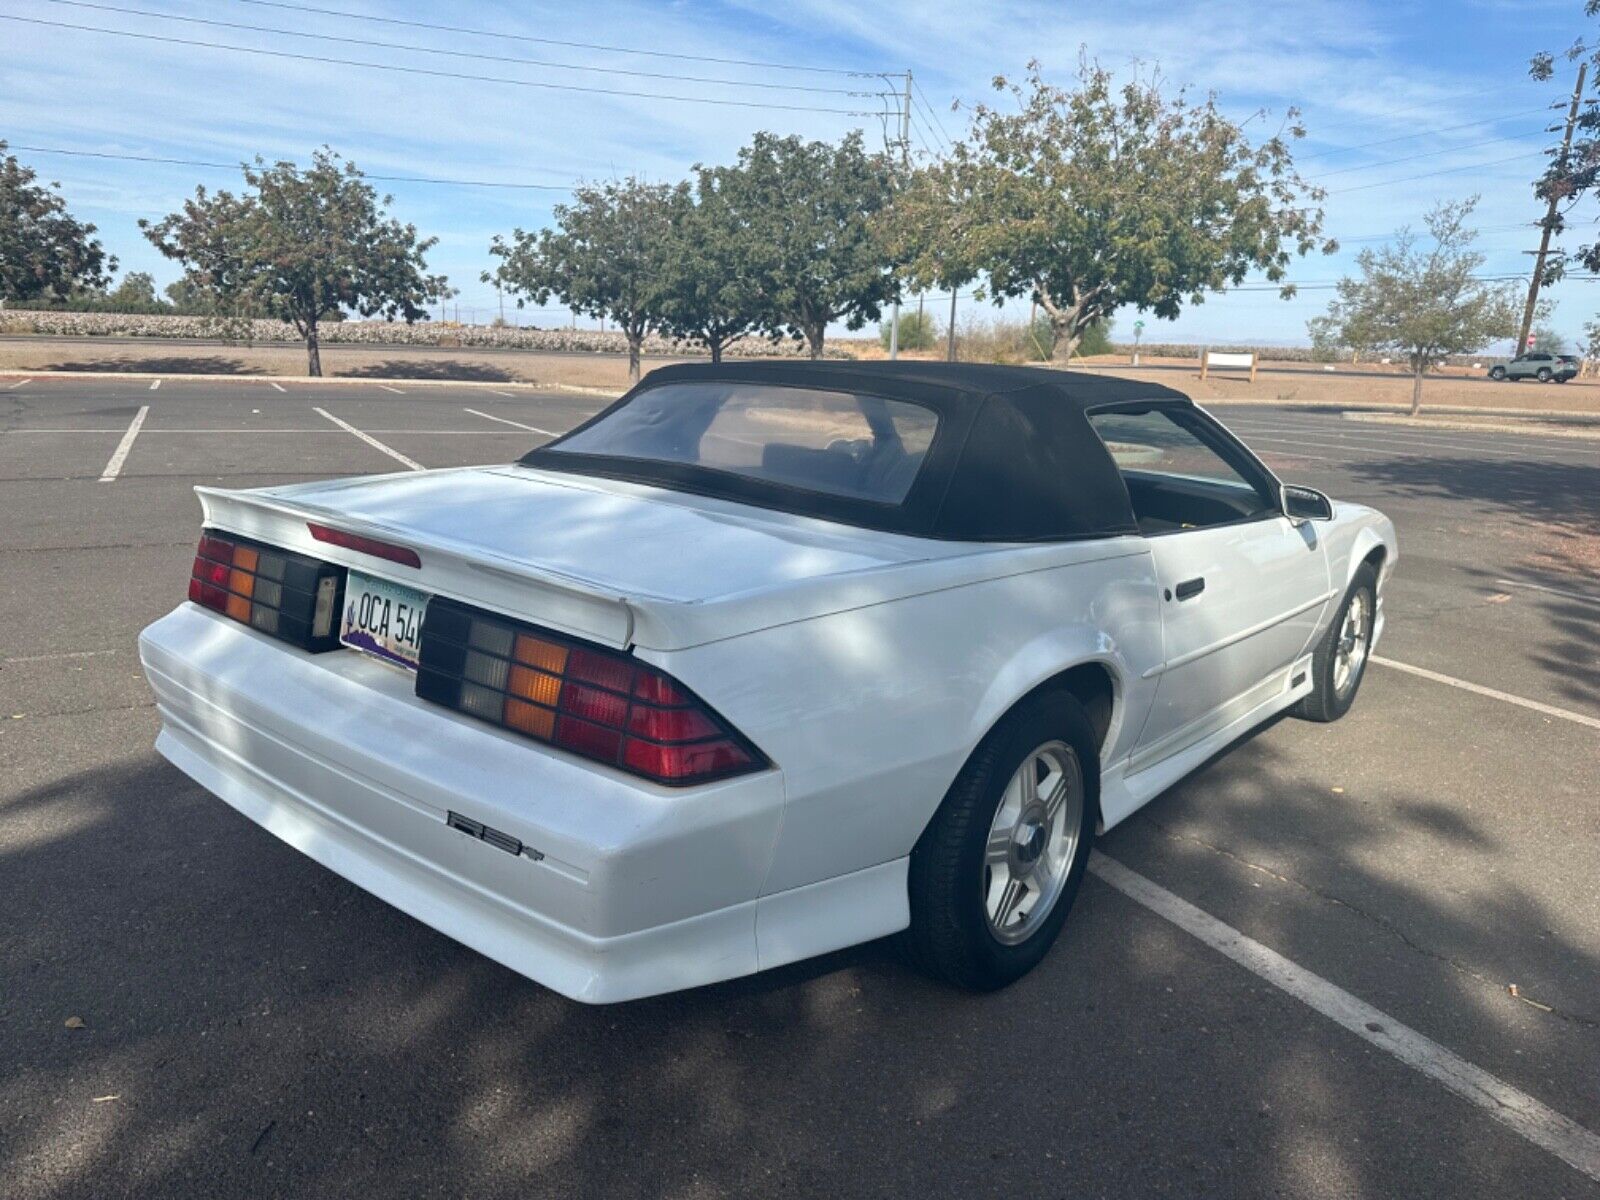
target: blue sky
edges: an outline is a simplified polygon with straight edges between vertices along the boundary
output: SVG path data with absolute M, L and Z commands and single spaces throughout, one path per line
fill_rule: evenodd
M 1030 56 L 1065 82 L 1082 48 L 1115 70 L 1154 65 L 1173 83 L 1215 93 L 1226 110 L 1242 118 L 1262 108 L 1274 129 L 1289 105 L 1300 107 L 1309 135 L 1299 149 L 1304 174 L 1328 188 L 1327 229 L 1345 248 L 1297 262 L 1291 276 L 1310 285 L 1292 302 L 1260 290 L 1214 296 L 1169 323 L 1146 318 L 1145 340 L 1305 342 L 1305 321 L 1326 306 L 1326 285 L 1350 269 L 1355 251 L 1420 218 L 1434 201 L 1481 194 L 1478 221 L 1489 273 L 1526 271 L 1539 211 L 1529 188 L 1552 136 L 1543 132 L 1573 81 L 1565 63 L 1549 85 L 1527 79 L 1528 57 L 1593 32 L 1578 0 L 1471 0 L 1462 4 L 1333 0 L 1086 4 L 1002 2 L 791 0 L 787 3 L 402 3 L 398 0 L 308 0 L 309 7 L 239 1 L 111 0 L 91 5 L 45 0 L 2 0 L 0 15 L 457 73 L 475 78 L 428 76 L 257 55 L 8 20 L 0 21 L 0 138 L 24 146 L 229 163 L 256 154 L 302 160 L 326 142 L 374 174 L 558 185 L 628 173 L 672 181 L 694 163 L 728 161 L 758 128 L 832 139 L 859 125 L 881 143 L 882 121 L 843 113 L 879 107 L 882 79 L 667 55 L 880 73 L 911 71 L 933 114 L 917 106 L 913 146 L 933 146 L 965 125 L 950 103 L 984 98 L 995 73 L 1020 74 Z M 163 285 L 178 273 L 139 236 L 134 221 L 174 209 L 196 184 L 236 186 L 238 172 L 17 151 L 93 222 L 126 269 L 151 271 Z M 478 282 L 492 235 L 544 224 L 561 191 L 390 182 L 395 214 L 441 239 L 429 262 L 459 286 L 463 314 L 487 319 L 497 302 L 493 288 Z M 1600 308 L 1596 284 L 1571 281 L 1556 287 L 1554 327 L 1571 342 Z M 566 91 L 480 80 L 482 76 L 741 101 L 751 107 Z M 373 41 L 590 68 L 585 70 L 375 47 Z M 494 38 L 373 21 L 374 16 L 497 31 Z M 514 36 L 654 51 L 642 54 L 518 39 Z M 1589 240 L 1590 200 L 1567 244 Z M 560 324 L 561 313 L 524 311 L 523 323 Z M 619 74 L 624 71 L 736 81 L 715 83 Z M 221 28 L 169 18 L 200 18 L 262 28 Z M 1120 316 L 1118 336 L 1130 335 L 1133 313 Z M 292 36 L 290 32 L 356 40 L 357 44 Z

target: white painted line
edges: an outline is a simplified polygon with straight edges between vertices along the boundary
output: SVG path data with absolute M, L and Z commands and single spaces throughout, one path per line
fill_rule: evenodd
M 1498 585 L 1533 590 L 1592 605 L 1600 605 L 1600 596 L 1586 595 L 1518 579 L 1500 578 L 1493 581 Z
M 285 393 L 287 390 L 277 383 L 269 381 L 274 389 L 281 393 Z
M 158 379 L 151 383 L 149 390 L 156 390 L 160 387 L 162 380 Z
M 1449 686 L 1600 730 L 1600 718 L 1591 716 L 1526 698 L 1373 654 L 1369 661 Z
M 463 408 L 465 412 L 493 421 L 550 437 L 556 437 L 561 435 L 551 431 L 469 408 Z
M 411 470 L 418 471 L 426 470 L 422 465 L 390 447 L 368 434 L 358 429 L 320 407 L 314 407 L 314 411 L 331 422 L 355 436 L 359 439 L 400 462 Z
M 1561 1159 L 1592 1180 L 1600 1181 L 1600 1136 L 1330 982 L 1247 936 L 1107 856 L 1094 851 L 1087 869 L 1107 884 L 1247 970 L 1481 1109 L 1528 1141 Z
M 493 394 L 514 399 L 514 394 L 509 392 L 503 391 L 496 389 L 489 389 Z
M 140 407 L 136 415 L 114 451 L 99 479 L 102 483 L 114 481 L 118 476 L 136 438 L 140 431 L 149 411 L 149 405 Z
M 14 390 L 23 386 L 32 381 L 31 378 L 27 378 L 8 385 L 8 390 Z
M 8 658 L 1 660 L 7 664 L 21 664 L 70 659 L 76 659 L 117 654 L 117 649 L 103 649 L 90 651 L 62 652 Z
M 386 385 L 382 385 L 378 385 L 381 389 L 394 394 L 405 394 L 402 390 Z

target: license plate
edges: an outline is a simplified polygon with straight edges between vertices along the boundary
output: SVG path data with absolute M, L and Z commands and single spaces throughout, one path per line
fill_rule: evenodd
M 351 569 L 347 575 L 340 641 L 347 646 L 408 670 L 417 670 L 419 661 L 421 624 L 429 596 L 421 591 L 364 575 Z

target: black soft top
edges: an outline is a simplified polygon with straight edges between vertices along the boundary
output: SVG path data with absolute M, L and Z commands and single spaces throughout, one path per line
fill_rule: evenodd
M 621 478 L 884 531 L 955 540 L 986 541 L 1054 541 L 1138 533 L 1127 489 L 1111 455 L 1086 418 L 1090 411 L 1133 403 L 1192 404 L 1183 393 L 1155 384 L 1088 373 L 1039 368 L 920 362 L 797 362 L 766 360 L 718 364 L 688 363 L 657 368 L 615 403 L 578 428 L 595 423 L 642 391 L 666 384 L 739 382 L 854 392 L 924 405 L 939 415 L 938 429 L 916 480 L 900 504 L 890 504 L 822 493 L 693 465 L 557 451 L 563 438 L 529 452 L 519 462 L 543 470 Z

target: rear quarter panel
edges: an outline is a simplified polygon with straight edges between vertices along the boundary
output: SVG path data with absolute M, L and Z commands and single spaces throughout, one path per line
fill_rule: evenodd
M 639 652 L 695 689 L 771 757 L 783 773 L 786 795 L 783 823 L 764 893 L 778 892 L 906 856 L 973 748 L 1017 700 L 1048 678 L 1079 662 L 1102 662 L 1112 674 L 1117 698 L 1102 760 L 1124 756 L 1136 738 L 1154 686 L 1141 677 L 1162 655 L 1157 583 L 1149 554 L 1139 539 L 1118 539 L 1105 557 L 1039 568 L 1036 548 L 1026 555 L 1034 569 L 780 625 L 685 650 Z M 1067 552 L 1082 560 L 1081 543 Z

